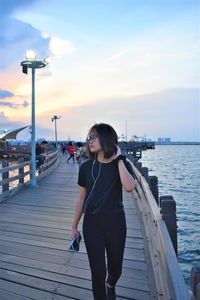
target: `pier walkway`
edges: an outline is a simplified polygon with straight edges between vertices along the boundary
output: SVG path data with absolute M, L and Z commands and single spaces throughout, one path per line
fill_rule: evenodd
M 79 190 L 77 184 L 78 164 L 66 164 L 66 160 L 62 158 L 56 170 L 41 181 L 38 188 L 27 188 L 0 204 L 0 300 L 22 300 L 35 299 L 40 300 L 51 299 L 58 300 L 71 299 L 92 300 L 91 281 L 90 272 L 84 243 L 82 239 L 79 253 L 73 253 L 68 251 L 71 223 Z M 132 194 L 124 193 L 124 200 L 128 229 L 123 268 L 123 273 L 117 285 L 117 299 L 129 300 L 133 299 L 142 300 L 154 299 L 155 285 L 153 278 L 153 273 L 148 253 L 143 237 L 143 227 L 137 207 Z

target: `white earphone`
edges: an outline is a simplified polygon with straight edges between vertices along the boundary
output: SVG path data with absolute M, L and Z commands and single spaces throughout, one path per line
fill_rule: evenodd
M 97 181 L 100 175 L 101 169 L 101 164 L 100 162 L 98 173 L 96 179 L 94 176 L 94 168 L 96 160 L 94 160 L 92 164 L 92 168 L 91 172 L 92 178 L 94 182 L 92 187 L 86 200 L 85 199 L 84 211 L 86 211 L 88 203 L 88 201 L 92 193 L 92 191 L 93 191 Z

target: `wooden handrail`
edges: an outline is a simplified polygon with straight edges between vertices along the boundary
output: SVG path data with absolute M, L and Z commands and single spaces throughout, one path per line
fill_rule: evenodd
M 25 161 L 27 162 L 17 164 L 17 165 L 5 167 L 0 169 L 0 173 L 4 173 L 4 172 L 16 170 L 27 165 L 30 165 L 31 163 L 31 161 Z
M 14 176 L 11 177 L 3 180 L 0 180 L 0 186 L 4 186 L 3 185 L 11 182 L 16 181 L 22 178 L 23 178 L 31 173 L 30 171 L 26 171 L 28 172 L 23 172 L 25 173 L 21 174 Z
M 137 200 L 138 207 L 141 213 L 145 230 L 146 238 L 153 267 L 155 280 L 157 289 L 157 295 L 158 299 L 187 300 L 191 298 L 178 263 L 176 255 L 165 223 L 162 218 L 159 208 L 147 182 L 143 175 L 139 172 L 135 166 L 133 166 L 134 171 L 137 179 L 137 185 L 136 189 L 133 193 L 133 195 Z
M 4 175 L 2 174 L 6 174 L 4 179 L 0 180 L 0 186 L 2 186 L 2 192 L 0 195 L 0 202 L 4 200 L 4 198 L 9 196 L 15 193 L 19 190 L 25 185 L 29 185 L 30 183 L 30 178 L 25 182 L 24 183 L 24 178 L 29 175 L 31 176 L 31 170 L 29 169 L 30 170 L 24 172 L 24 167 L 26 166 L 30 166 L 31 168 L 31 161 L 28 161 L 24 162 L 20 162 L 20 163 L 13 166 L 7 166 L 0 169 L 0 174 Z M 37 180 L 39 180 L 50 173 L 58 164 L 58 156 L 59 152 L 58 150 L 54 151 L 56 152 L 48 153 L 45 157 L 44 163 L 40 166 L 40 170 L 42 170 L 42 173 L 37 175 Z M 20 170 L 19 174 L 11 177 L 9 177 L 9 171 Z M 9 184 L 10 183 L 15 181 L 19 181 L 17 186 L 10 189 Z

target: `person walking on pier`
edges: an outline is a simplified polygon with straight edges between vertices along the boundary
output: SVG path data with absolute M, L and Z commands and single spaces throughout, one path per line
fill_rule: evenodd
M 83 227 L 83 234 L 90 265 L 94 300 L 112 300 L 116 299 L 115 286 L 121 275 L 126 235 L 126 222 L 122 199 L 122 187 L 128 192 L 132 192 L 136 185 L 133 170 L 129 161 L 127 161 L 125 156 L 121 155 L 121 150 L 117 145 L 118 141 L 117 134 L 113 128 L 109 124 L 100 123 L 93 126 L 89 131 L 86 147 L 90 158 L 81 164 L 78 180 L 80 191 L 72 224 L 71 238 L 80 234 L 78 230 L 78 224 L 83 213 L 84 214 Z M 105 250 L 107 255 L 107 263 L 105 256 Z
M 71 158 L 72 159 L 74 163 L 74 158 L 75 148 L 73 144 L 71 143 L 73 142 L 69 142 L 68 147 L 68 152 L 70 156 L 69 157 L 67 160 L 67 164 Z

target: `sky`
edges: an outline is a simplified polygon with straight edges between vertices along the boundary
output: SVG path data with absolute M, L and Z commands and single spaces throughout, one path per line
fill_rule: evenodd
M 120 137 L 127 135 L 127 139 L 131 139 L 135 136 L 155 140 L 159 137 L 170 137 L 172 141 L 200 141 L 200 81 L 199 70 L 200 0 L 49 0 L 0 0 L 0 121 L 0 130 L 12 130 L 31 124 L 31 69 L 27 75 L 23 73 L 20 64 L 25 58 L 25 52 L 30 49 L 36 52 L 38 61 L 50 56 L 51 60 L 50 64 L 44 68 L 36 70 L 35 96 L 36 122 L 36 137 L 51 140 L 55 139 L 54 123 L 51 118 L 56 115 L 61 118 L 57 121 L 58 140 L 80 140 L 84 141 L 90 127 L 96 123 L 108 123 L 114 127 Z M 30 133 L 28 129 L 19 134 L 18 138 L 24 140 L 30 138 Z

